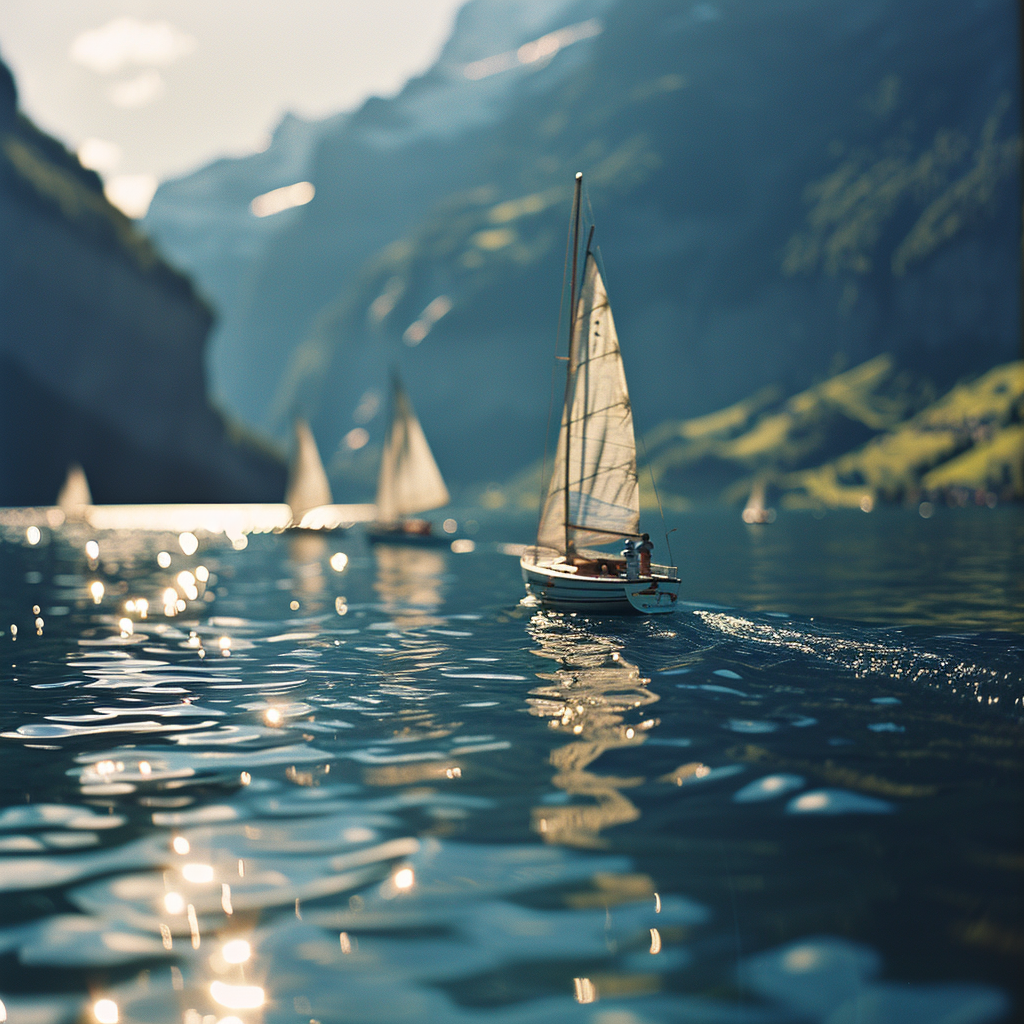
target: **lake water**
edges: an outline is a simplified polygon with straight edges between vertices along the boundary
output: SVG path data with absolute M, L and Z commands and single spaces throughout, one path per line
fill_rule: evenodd
M 367 546 L 357 530 L 342 536 L 251 535 L 245 548 L 204 536 L 195 552 L 168 533 L 92 533 L 78 525 L 38 534 L 7 527 L 0 545 L 0 995 L 8 1021 L 215 1024 L 392 1022 L 653 1024 L 659 1022 L 874 1024 L 978 1024 L 1019 1018 L 1022 1004 L 1022 783 L 1024 514 L 1000 509 L 783 516 L 771 527 L 745 527 L 734 514 L 681 516 L 670 538 L 686 601 L 670 616 L 601 619 L 548 613 L 524 604 L 518 561 L 500 545 L 530 541 L 531 517 L 477 514 L 472 553 Z

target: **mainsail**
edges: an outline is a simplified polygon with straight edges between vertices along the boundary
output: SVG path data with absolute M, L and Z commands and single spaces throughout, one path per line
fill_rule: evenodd
M 385 441 L 379 475 L 376 502 L 377 521 L 383 523 L 397 523 L 403 518 L 445 505 L 449 502 L 450 496 L 409 399 L 396 377 L 393 381 L 393 412 Z
M 537 544 L 562 551 L 580 544 L 602 544 L 624 535 L 637 535 L 639 528 L 639 493 L 632 414 L 618 340 L 605 287 L 592 254 L 588 252 L 570 347 L 567 390 L 552 476 L 542 512 Z
M 86 476 L 80 464 L 74 462 L 69 468 L 64 482 L 57 497 L 56 504 L 67 514 L 77 514 L 92 505 L 92 497 Z
M 285 499 L 292 511 L 293 519 L 298 520 L 307 511 L 313 508 L 333 503 L 329 483 L 313 435 L 304 419 L 296 419 L 294 426 L 295 432 L 295 451 L 289 470 L 289 477 Z

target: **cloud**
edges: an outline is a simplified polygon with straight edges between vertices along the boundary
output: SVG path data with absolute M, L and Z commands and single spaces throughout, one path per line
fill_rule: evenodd
M 85 31 L 75 38 L 70 49 L 71 60 L 99 74 L 111 74 L 131 65 L 144 66 L 167 66 L 193 51 L 197 44 L 193 37 L 179 30 L 166 21 L 142 22 L 134 18 L 121 16 L 112 20 L 100 28 Z
M 563 48 L 600 34 L 604 29 L 599 19 L 590 20 L 570 25 L 524 44 L 517 49 L 472 62 L 463 68 L 464 77 L 474 81 L 521 66 L 536 64 L 540 67 L 544 66 Z
M 162 96 L 166 91 L 163 79 L 157 71 L 150 70 L 130 79 L 117 83 L 110 88 L 108 95 L 111 102 L 116 106 L 127 109 L 137 109 L 147 105 Z

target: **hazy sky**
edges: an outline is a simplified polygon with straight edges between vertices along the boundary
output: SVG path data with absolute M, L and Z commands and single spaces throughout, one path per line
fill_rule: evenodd
M 0 54 L 16 75 L 22 109 L 41 127 L 77 151 L 111 183 L 119 177 L 128 191 L 172 177 L 220 156 L 242 154 L 262 148 L 270 131 L 286 110 L 314 117 L 352 108 L 371 94 L 392 95 L 410 77 L 427 69 L 448 37 L 460 0 L 0 0 Z

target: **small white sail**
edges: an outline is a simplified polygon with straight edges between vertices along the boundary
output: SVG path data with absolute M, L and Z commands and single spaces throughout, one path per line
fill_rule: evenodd
M 566 514 L 568 510 L 569 546 L 606 543 L 620 536 L 639 533 L 639 493 L 632 414 L 619 344 L 605 287 L 593 256 L 588 254 L 570 347 L 568 384 L 554 467 L 538 530 L 538 545 L 565 551 L 567 541 Z
M 295 450 L 290 466 L 285 500 L 292 510 L 293 519 L 297 521 L 310 509 L 332 503 L 330 487 L 312 432 L 304 419 L 296 419 L 294 426 L 295 434 Z
M 83 515 L 85 509 L 92 505 L 92 497 L 86 476 L 80 464 L 74 463 L 69 468 L 64 482 L 57 497 L 56 504 L 70 518 Z
M 752 524 L 769 524 L 775 521 L 776 515 L 775 509 L 766 507 L 766 488 L 763 480 L 755 480 L 749 497 L 742 513 L 742 518 L 745 523 Z
M 448 504 L 450 496 L 422 429 L 407 395 L 396 377 L 393 381 L 393 412 L 384 445 L 378 481 L 376 500 L 378 522 L 387 524 L 396 523 L 407 517 Z

